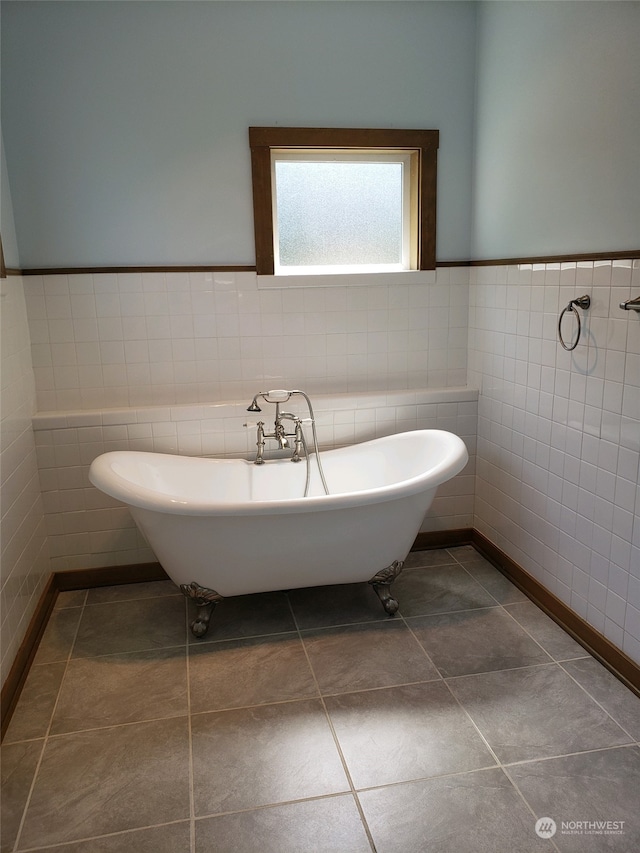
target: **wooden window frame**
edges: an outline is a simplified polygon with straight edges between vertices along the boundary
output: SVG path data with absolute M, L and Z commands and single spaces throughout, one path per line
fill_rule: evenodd
M 300 149 L 363 149 L 373 152 L 377 149 L 402 149 L 418 152 L 418 237 L 417 270 L 434 270 L 436 266 L 436 211 L 438 130 L 264 127 L 249 127 L 249 138 L 251 151 L 256 267 L 257 275 L 274 275 L 274 231 L 273 227 L 271 150 L 283 148 Z

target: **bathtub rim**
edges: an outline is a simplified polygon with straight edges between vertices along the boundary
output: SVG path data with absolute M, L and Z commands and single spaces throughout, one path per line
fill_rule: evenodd
M 129 506 L 172 515 L 202 516 L 243 516 L 273 514 L 287 514 L 344 509 L 351 507 L 400 499 L 423 492 L 430 492 L 462 471 L 468 462 L 469 456 L 465 443 L 460 437 L 448 431 L 435 429 L 420 429 L 391 434 L 339 448 L 321 450 L 321 456 L 367 446 L 378 446 L 397 441 L 400 436 L 421 434 L 431 436 L 443 442 L 446 452 L 444 458 L 425 472 L 381 487 L 333 494 L 265 501 L 219 502 L 183 499 L 136 484 L 117 473 L 111 468 L 111 463 L 119 459 L 131 457 L 167 457 L 180 460 L 182 464 L 235 464 L 254 465 L 252 461 L 240 457 L 228 458 L 213 458 L 134 450 L 109 451 L 95 458 L 90 466 L 89 481 L 98 489 Z M 289 460 L 267 460 L 266 465 L 289 464 Z

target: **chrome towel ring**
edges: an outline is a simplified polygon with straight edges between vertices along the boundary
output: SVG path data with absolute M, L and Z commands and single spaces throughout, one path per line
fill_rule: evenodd
M 558 324 L 558 334 L 559 340 L 563 348 L 568 351 L 572 351 L 577 345 L 580 339 L 581 331 L 581 321 L 580 316 L 575 306 L 585 309 L 589 309 L 591 300 L 589 295 L 584 295 L 571 301 L 562 311 L 559 317 Z M 573 312 L 577 320 L 577 332 L 575 340 L 571 345 L 567 345 L 564 341 L 561 328 L 563 317 L 569 311 Z

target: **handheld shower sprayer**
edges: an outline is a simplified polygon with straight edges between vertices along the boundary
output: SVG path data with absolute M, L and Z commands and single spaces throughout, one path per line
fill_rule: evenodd
M 282 389 L 269 390 L 271 391 L 260 392 L 255 395 L 247 411 L 254 412 L 260 412 L 261 410 L 257 402 L 258 398 L 261 398 L 269 403 L 276 404 L 288 401 L 293 394 L 304 392 L 290 391 Z

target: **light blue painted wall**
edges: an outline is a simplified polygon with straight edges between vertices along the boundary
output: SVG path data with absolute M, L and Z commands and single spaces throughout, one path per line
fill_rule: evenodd
M 440 260 L 467 258 L 470 243 L 475 42 L 475 3 L 459 2 L 11 2 L 2 4 L 2 109 L 7 161 L 11 182 L 20 260 L 23 267 L 129 264 L 252 264 L 254 256 L 248 125 L 304 125 L 439 128 L 440 134 L 437 256 Z
M 5 263 L 8 268 L 20 268 L 19 260 L 11 194 L 3 140 L 0 133 L 0 233 Z
M 478 5 L 476 148 L 472 258 L 498 258 L 639 249 L 640 245 L 640 21 L 640 2 L 488 2 Z

